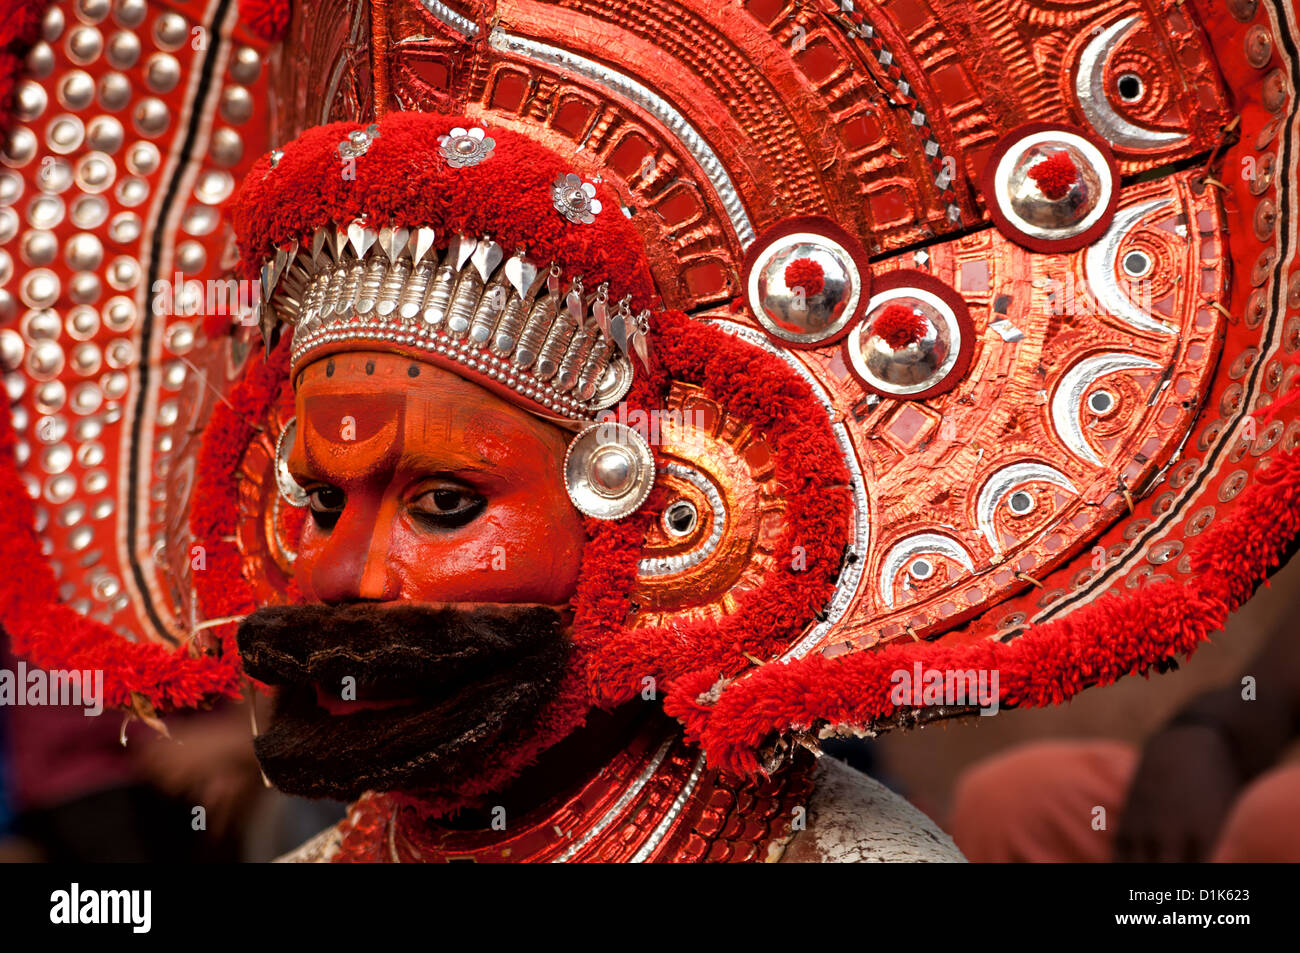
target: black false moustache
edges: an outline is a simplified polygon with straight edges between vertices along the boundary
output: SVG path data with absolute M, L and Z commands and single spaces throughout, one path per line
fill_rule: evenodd
M 247 616 L 236 637 L 245 671 L 253 678 L 274 685 L 317 683 L 331 690 L 340 686 L 350 676 L 359 690 L 382 689 L 382 696 L 433 695 L 526 658 L 560 638 L 566 622 L 564 615 L 550 606 L 513 604 L 433 605 L 413 603 L 357 603 L 341 606 L 293 605 L 265 607 Z
M 311 797 L 355 798 L 366 790 L 455 789 L 460 782 L 486 770 L 502 747 L 522 742 L 563 678 L 569 655 L 566 615 L 548 606 L 521 605 L 434 606 L 407 604 L 271 606 L 247 616 L 236 635 L 245 670 L 252 678 L 281 687 L 268 728 L 254 746 L 267 778 L 284 792 Z M 315 685 L 334 694 L 349 676 L 354 679 L 359 698 L 407 699 L 402 705 L 335 716 L 318 706 Z

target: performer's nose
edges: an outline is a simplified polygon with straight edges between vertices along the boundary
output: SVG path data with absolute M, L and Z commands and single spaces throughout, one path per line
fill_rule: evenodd
M 400 580 L 390 567 L 389 555 L 392 541 L 393 515 L 385 505 L 368 505 L 364 502 L 349 500 L 318 554 L 310 574 L 311 587 L 317 599 L 327 604 L 339 604 L 358 601 L 393 601 L 400 596 Z

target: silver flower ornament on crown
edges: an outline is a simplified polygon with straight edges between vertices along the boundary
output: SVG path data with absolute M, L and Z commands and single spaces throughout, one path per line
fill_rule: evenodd
M 602 211 L 602 203 L 595 197 L 596 189 L 592 183 L 585 182 L 575 173 L 559 174 L 552 185 L 553 207 L 569 221 L 576 224 L 590 224 L 594 222 L 594 216 Z
M 439 138 L 441 153 L 451 168 L 461 168 L 477 165 L 490 157 L 495 147 L 495 140 L 487 135 L 484 129 L 476 127 L 468 129 L 461 127 L 455 127 L 446 135 Z

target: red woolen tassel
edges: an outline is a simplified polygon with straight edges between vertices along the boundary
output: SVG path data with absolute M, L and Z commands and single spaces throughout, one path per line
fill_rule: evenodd
M 1054 201 L 1063 198 L 1078 180 L 1079 172 L 1070 158 L 1065 152 L 1058 152 L 1038 163 L 1029 169 L 1028 175 L 1034 179 L 1045 196 Z
M 1131 592 L 1104 596 L 1066 616 L 1029 629 L 1012 643 L 985 641 L 959 645 L 931 642 L 898 644 L 828 658 L 816 654 L 785 663 L 769 664 L 743 675 L 717 692 L 707 691 L 712 672 L 697 672 L 670 685 L 663 708 L 681 721 L 705 749 L 710 764 L 737 773 L 754 773 L 759 769 L 753 751 L 778 734 L 826 725 L 842 725 L 883 730 L 898 713 L 913 707 L 893 697 L 894 672 L 912 670 L 914 665 L 941 671 L 982 670 L 999 674 L 998 693 L 1000 707 L 1038 707 L 1062 703 L 1090 685 L 1105 685 L 1127 675 L 1143 673 L 1165 661 L 1189 655 L 1225 623 L 1230 612 L 1242 605 L 1268 573 L 1279 565 L 1300 528 L 1300 454 L 1281 454 L 1241 498 L 1231 518 L 1207 532 L 1190 558 L 1195 575 L 1186 582 L 1166 581 Z
M 910 308 L 897 303 L 888 305 L 885 309 L 872 323 L 872 331 L 885 340 L 891 348 L 898 350 L 922 339 L 927 331 L 927 323 L 925 319 Z
M 162 711 L 195 706 L 219 696 L 237 697 L 239 693 L 237 658 L 230 654 L 222 656 L 195 655 L 188 644 L 174 649 L 152 642 L 131 642 L 99 622 L 85 617 L 59 600 L 55 576 L 40 549 L 40 542 L 34 528 L 34 506 L 15 463 L 14 450 L 16 439 L 8 413 L 0 413 L 0 539 L 5 542 L 0 554 L 0 626 L 8 636 L 14 653 L 43 669 L 103 672 L 103 706 L 129 708 L 152 716 L 152 710 Z
M 804 257 L 793 260 L 784 271 L 784 280 L 788 288 L 802 288 L 805 296 L 811 297 L 820 293 L 825 288 L 825 276 L 823 268 L 815 260 Z

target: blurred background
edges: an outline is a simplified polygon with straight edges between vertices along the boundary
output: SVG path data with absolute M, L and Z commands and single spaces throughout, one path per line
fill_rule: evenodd
M 1177 670 L 1148 678 L 1130 677 L 1108 686 L 1089 689 L 1067 704 L 1044 709 L 1002 710 L 997 715 L 932 726 L 921 730 L 883 736 L 875 743 L 892 781 L 908 792 L 911 800 L 933 818 L 946 818 L 957 776 L 977 762 L 1019 744 L 1038 740 L 1103 738 L 1139 744 L 1176 714 L 1181 705 L 1204 691 L 1237 680 L 1261 646 L 1265 636 L 1281 622 L 1295 618 L 1300 629 L 1300 560 L 1292 560 L 1231 619 L 1228 628 L 1203 646 Z
M 1003 710 L 993 717 L 977 717 L 884 736 L 869 744 L 873 772 L 948 830 L 971 860 L 1108 860 L 1135 768 L 1144 763 L 1142 806 L 1124 860 L 1300 860 L 1300 745 L 1296 744 L 1300 652 L 1300 580 L 1300 559 L 1293 559 L 1177 671 L 1125 679 L 1083 692 L 1067 704 L 1043 709 Z M 1240 732 L 1260 739 L 1260 750 L 1223 752 L 1224 735 L 1217 722 L 1223 707 L 1246 714 Z M 1216 851 L 1236 808 L 1245 807 L 1233 837 L 1268 842 L 1229 845 L 1243 856 Z M 1249 704 L 1239 701 L 1243 674 L 1260 679 L 1260 700 Z M 1093 830 L 1093 807 L 1108 807 L 1107 832 Z M 1266 775 L 1271 782 L 1254 790 L 1254 801 L 1241 805 L 1250 781 Z M 1189 726 L 1175 737 L 1164 727 L 1181 718 Z M 1229 747 L 1247 748 L 1234 738 Z
M 86 717 L 80 708 L 0 706 L 0 862 L 264 862 L 279 857 L 343 817 L 344 804 L 285 796 L 264 783 L 253 753 L 250 714 L 247 704 L 232 704 L 210 711 L 168 716 L 165 721 L 171 737 L 166 739 L 138 720 L 125 725 L 121 712 L 105 711 L 100 717 Z M 0 654 L 0 667 L 13 670 L 17 662 L 7 652 Z M 268 699 L 259 698 L 259 718 L 267 718 Z

